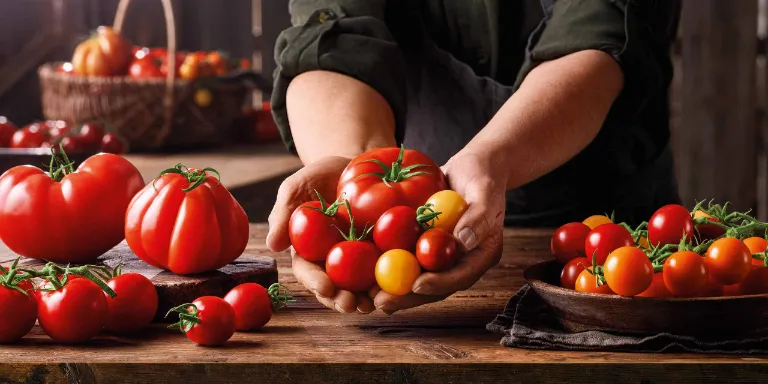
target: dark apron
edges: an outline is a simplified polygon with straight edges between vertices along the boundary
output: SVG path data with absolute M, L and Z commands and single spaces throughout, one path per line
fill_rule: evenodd
M 624 149 L 636 144 L 628 130 L 618 126 L 604 126 L 595 141 L 578 156 L 551 173 L 507 193 L 506 226 L 558 226 L 571 221 L 580 221 L 593 214 L 615 213 L 616 219 L 634 225 L 649 218 L 659 206 L 680 202 L 674 173 L 672 155 L 667 143 L 653 158 L 638 162 L 629 161 Z M 425 34 L 421 34 L 423 40 L 417 49 L 406 51 L 408 95 L 405 128 L 400 134 L 406 147 L 421 150 L 441 165 L 459 151 L 482 129 L 512 94 L 514 90 L 487 77 L 477 76 L 472 68 L 436 46 Z M 545 0 L 543 6 L 547 12 L 552 2 Z

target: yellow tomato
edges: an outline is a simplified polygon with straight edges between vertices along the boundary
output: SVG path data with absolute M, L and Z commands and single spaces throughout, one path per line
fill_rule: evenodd
M 382 254 L 378 260 L 375 269 L 375 276 L 377 283 L 382 290 L 390 294 L 400 296 L 408 294 L 412 291 L 412 287 L 415 281 L 421 273 L 421 268 L 416 257 L 411 253 L 405 250 L 397 249 L 393 249 Z
M 583 221 L 583 224 L 587 225 L 590 229 L 593 229 L 600 225 L 605 224 L 612 223 L 611 219 L 608 216 L 604 215 L 594 215 L 589 217 Z
M 434 194 L 427 200 L 426 204 L 435 212 L 440 212 L 437 218 L 428 223 L 436 228 L 442 229 L 452 234 L 454 229 L 461 216 L 467 211 L 468 205 L 461 195 L 452 190 L 443 190 Z
M 194 98 L 195 102 L 198 106 L 205 107 L 209 106 L 212 102 L 212 96 L 211 92 L 207 89 L 202 88 L 195 91 Z
M 641 236 L 638 241 L 638 246 L 645 249 L 650 249 L 649 243 L 648 242 L 647 237 L 643 236 Z

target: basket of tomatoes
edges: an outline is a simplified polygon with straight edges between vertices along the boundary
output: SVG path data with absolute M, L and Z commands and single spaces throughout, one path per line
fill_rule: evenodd
M 241 114 L 249 91 L 254 87 L 262 87 L 259 76 L 250 70 L 249 60 L 229 58 L 225 52 L 182 52 L 177 50 L 173 15 L 170 0 L 162 0 L 166 21 L 168 44 L 166 48 L 135 47 L 120 31 L 130 0 L 120 0 L 113 26 L 100 26 L 92 36 L 78 45 L 70 63 L 46 63 L 38 69 L 41 87 L 43 113 L 48 120 L 62 120 L 74 125 L 104 120 L 126 139 L 132 150 L 155 150 L 165 148 L 188 148 L 221 144 L 233 140 L 234 123 Z
M 728 204 L 723 205 L 699 202 L 692 210 L 677 204 L 662 206 L 646 221 L 633 228 L 624 223 L 617 223 L 609 216 L 593 216 L 582 222 L 567 223 L 556 230 L 551 238 L 550 247 L 554 260 L 535 265 L 524 272 L 526 280 L 536 293 L 552 308 L 563 325 L 573 331 L 597 330 L 647 334 L 668 333 L 686 335 L 713 335 L 748 334 L 766 330 L 765 317 L 768 313 L 768 223 L 761 222 L 747 212 L 728 212 Z

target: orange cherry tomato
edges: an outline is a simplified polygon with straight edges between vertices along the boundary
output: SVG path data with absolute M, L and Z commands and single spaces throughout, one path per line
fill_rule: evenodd
M 680 297 L 693 297 L 700 293 L 707 283 L 707 267 L 703 257 L 695 252 L 687 251 L 680 251 L 671 255 L 665 262 L 663 270 L 663 278 L 667 289 L 674 295 Z
M 416 257 L 411 253 L 407 251 L 398 249 L 394 249 L 386 252 L 379 257 L 375 267 L 375 272 L 376 282 L 383 291 L 393 295 L 401 296 L 410 293 L 413 285 L 415 281 L 421 273 L 421 267 Z
M 591 229 L 593 229 L 600 225 L 605 224 L 612 223 L 611 219 L 608 216 L 604 215 L 594 215 L 585 219 L 582 223 L 586 225 Z
M 602 294 L 615 294 L 607 284 L 602 284 L 598 286 L 596 281 L 596 277 L 586 269 L 581 272 L 576 280 L 575 285 L 575 290 L 580 292 Z
M 735 238 L 726 238 L 719 239 L 712 243 L 707 251 L 705 260 L 710 272 L 715 280 L 725 285 L 735 284 L 742 282 L 750 271 L 752 264 L 752 257 L 749 248 L 741 241 Z
M 764 253 L 768 247 L 768 240 L 760 237 L 751 237 L 743 240 L 744 243 L 748 248 L 751 254 Z M 765 266 L 763 261 L 752 257 L 752 265 L 757 266 Z
M 461 195 L 452 190 L 443 190 L 433 194 L 427 201 L 426 204 L 431 204 L 431 208 L 436 212 L 442 212 L 433 222 L 435 228 L 440 228 L 452 234 L 455 227 L 462 215 L 466 212 L 468 205 Z
M 646 254 L 638 248 L 633 246 L 626 246 L 617 249 L 610 253 L 605 262 L 603 272 L 607 283 L 611 290 L 617 294 L 623 296 L 634 296 L 643 292 L 649 288 L 652 282 L 654 273 L 652 263 Z
M 671 292 L 667 289 L 663 279 L 663 272 L 658 272 L 654 273 L 652 281 L 649 287 L 643 292 L 637 295 L 639 297 L 662 298 L 668 298 L 673 296 Z

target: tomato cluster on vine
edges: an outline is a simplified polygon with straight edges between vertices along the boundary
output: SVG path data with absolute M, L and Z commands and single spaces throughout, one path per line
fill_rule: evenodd
M 768 233 L 768 223 L 760 222 L 747 212 L 728 212 L 728 203 L 723 205 L 700 202 L 691 210 L 677 204 L 666 205 L 658 209 L 649 220 L 634 228 L 624 223 L 614 223 L 614 218 L 607 215 L 593 216 L 581 222 L 567 223 L 556 230 L 551 239 L 550 248 L 555 259 L 563 265 L 560 281 L 561 287 L 589 293 L 612 294 L 628 296 L 663 298 L 678 297 L 707 297 L 764 294 L 768 293 Z

